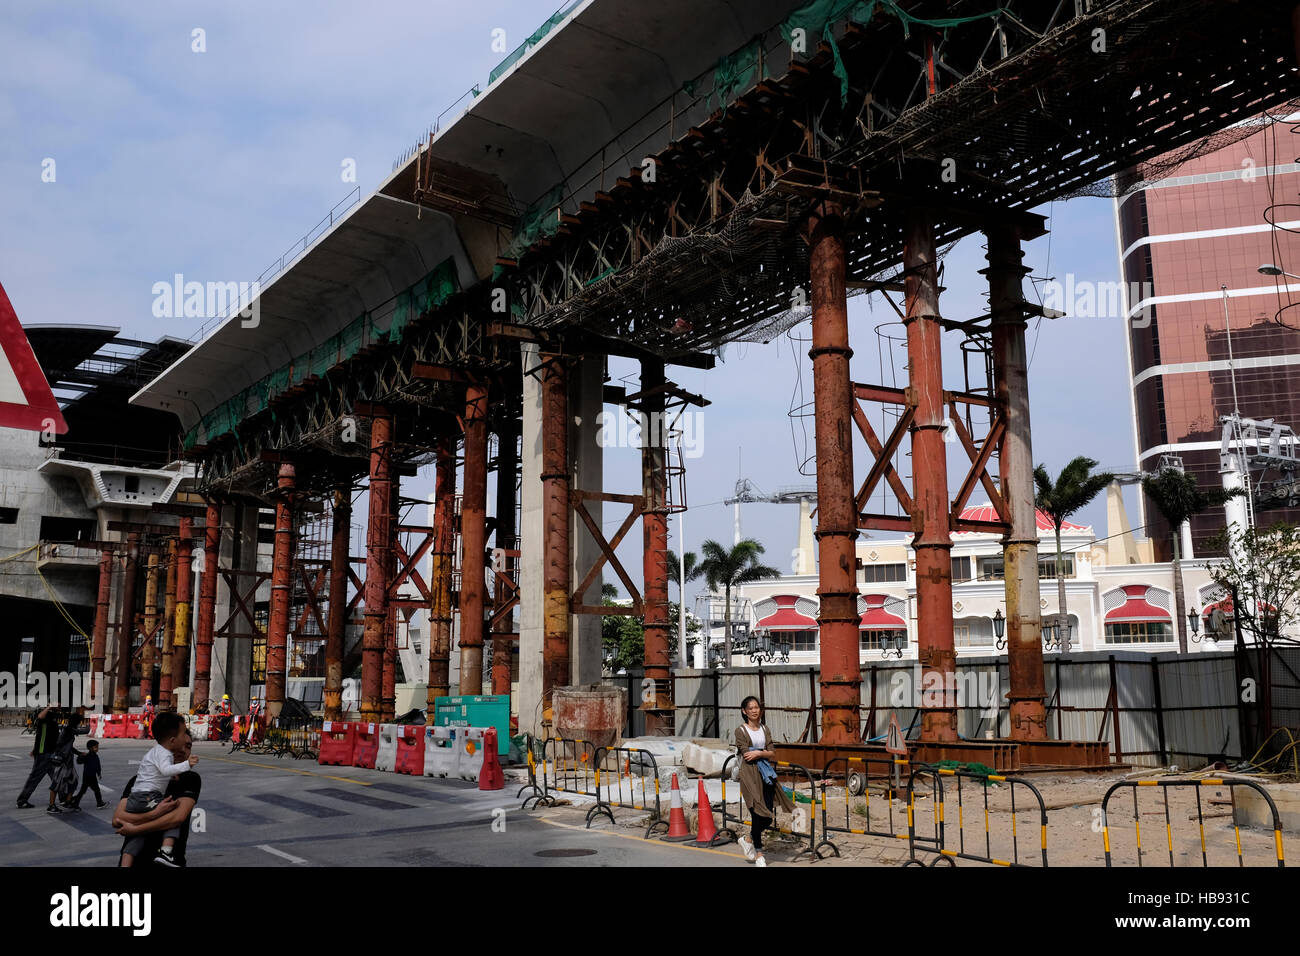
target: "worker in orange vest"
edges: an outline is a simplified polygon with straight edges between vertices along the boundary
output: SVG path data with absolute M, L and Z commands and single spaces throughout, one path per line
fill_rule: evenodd
M 230 741 L 232 730 L 232 722 L 231 718 L 232 712 L 229 696 L 228 694 L 223 694 L 222 699 L 217 709 L 217 714 L 219 718 L 220 735 L 219 739 L 222 743 Z

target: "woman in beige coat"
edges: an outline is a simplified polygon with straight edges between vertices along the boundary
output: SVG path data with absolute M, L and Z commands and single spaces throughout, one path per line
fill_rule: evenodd
M 773 740 L 770 730 L 762 721 L 762 709 L 757 697 L 749 696 L 743 701 L 741 707 L 744 721 L 735 734 L 739 763 L 739 782 L 743 800 L 750 808 L 752 820 L 751 833 L 752 840 L 741 837 L 738 842 L 747 859 L 759 866 L 767 866 L 762 851 L 762 835 L 764 830 L 775 826 L 774 813 L 774 802 L 788 812 L 793 812 L 793 804 L 784 789 L 775 782 L 763 782 L 759 761 L 775 762 L 776 758 L 771 748 Z

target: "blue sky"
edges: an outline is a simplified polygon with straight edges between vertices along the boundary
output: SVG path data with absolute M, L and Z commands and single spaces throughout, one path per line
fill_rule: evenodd
M 0 279 L 25 324 L 72 322 L 119 326 L 128 335 L 190 337 L 201 321 L 152 317 L 152 285 L 176 274 L 223 281 L 253 279 L 354 187 L 340 177 L 343 163 L 354 159 L 362 194 L 372 191 L 435 118 L 504 57 L 492 49 L 492 30 L 503 27 L 511 49 L 554 11 L 558 0 L 409 3 L 97 2 L 9 0 L 0 48 Z M 703 414 L 702 456 L 688 461 L 688 550 L 707 537 L 731 542 L 732 512 L 721 504 L 737 480 L 739 451 L 744 474 L 764 490 L 814 481 L 797 473 L 798 461 L 813 448 L 811 419 L 790 421 L 791 403 L 811 402 L 811 370 L 805 343 L 784 338 L 766 346 L 732 346 L 713 372 L 671 368 L 678 383 L 713 402 Z M 1119 470 L 1134 467 L 1123 323 L 1112 317 L 1061 319 L 1030 328 L 1035 459 L 1054 471 L 1078 453 Z M 1118 279 L 1112 201 L 1087 198 L 1050 207 L 1052 236 L 1028 244 L 1026 262 L 1036 275 L 1106 283 Z M 984 312 L 981 239 L 973 236 L 947 256 L 943 314 L 967 319 Z M 875 326 L 893 316 L 885 303 L 860 297 L 850 301 L 854 380 L 873 383 L 882 377 Z M 796 541 L 796 506 L 746 505 L 743 530 L 767 545 L 771 563 L 785 568 Z M 639 455 L 630 449 L 606 451 L 606 491 L 633 492 L 639 482 Z M 947 386 L 962 387 L 956 335 L 948 335 Z M 633 533 L 620 552 L 638 577 L 640 533 Z M 1078 516 L 1105 535 L 1103 500 Z M 406 484 L 408 494 L 426 493 L 433 483 L 423 479 Z M 616 380 L 634 369 L 615 359 L 610 368 Z M 195 52 L 195 30 L 201 30 L 205 52 Z M 42 181 L 52 158 L 55 181 Z

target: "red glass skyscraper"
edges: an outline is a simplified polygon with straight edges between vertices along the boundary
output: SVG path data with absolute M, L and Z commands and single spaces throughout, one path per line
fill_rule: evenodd
M 1117 201 L 1117 231 L 1129 313 L 1127 326 L 1136 451 L 1139 470 L 1155 471 L 1163 454 L 1178 455 L 1202 488 L 1220 486 L 1220 417 L 1238 410 L 1242 417 L 1273 420 L 1300 430 L 1300 280 L 1261 275 L 1260 264 L 1275 264 L 1284 271 L 1300 275 L 1300 138 L 1291 132 L 1294 123 L 1260 118 L 1251 123 L 1256 130 L 1239 142 L 1180 165 L 1171 176 L 1153 182 Z M 1160 561 L 1171 558 L 1170 530 L 1152 504 L 1144 500 L 1142 518 Z M 1210 554 L 1209 540 L 1225 527 L 1223 511 L 1215 508 L 1191 522 L 1196 554 Z M 1300 508 L 1257 512 L 1258 526 L 1279 520 L 1300 521 Z

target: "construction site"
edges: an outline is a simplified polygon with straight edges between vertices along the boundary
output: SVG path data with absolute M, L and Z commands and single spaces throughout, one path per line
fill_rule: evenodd
M 734 2 L 575 0 L 562 7 L 420 134 L 374 191 L 355 190 L 190 341 L 28 328 L 31 349 L 51 386 L 82 383 L 53 437 L 39 423 L 6 427 L 7 469 L 87 497 L 85 515 L 2 539 L 0 560 L 32 563 L 26 592 L 5 592 L 25 630 L 0 647 L 0 670 L 87 673 L 89 733 L 139 760 L 155 713 L 180 711 L 211 774 L 199 803 L 223 823 L 216 841 L 190 837 L 190 865 L 546 865 L 743 865 L 753 861 L 751 795 L 774 782 L 768 862 L 792 866 L 1279 867 L 1300 843 L 1300 634 L 1279 590 L 1222 584 L 1247 553 L 1210 536 L 1300 517 L 1291 381 L 1259 386 L 1260 407 L 1232 398 L 1195 439 L 1136 436 L 1140 459 L 1106 478 L 1138 485 L 1173 471 L 1224 497 L 1218 509 L 1135 541 L 1121 502 L 1107 535 L 1045 516 L 1032 423 L 1028 373 L 1039 321 L 1070 323 L 1035 292 L 1025 246 L 1049 235 L 1048 205 L 1087 195 L 1114 201 L 1120 234 L 1130 196 L 1185 175 L 1277 116 L 1288 175 L 1300 109 L 1300 6 L 1280 0 L 750 0 Z M 805 467 L 772 496 L 742 478 L 727 505 L 760 502 L 800 507 L 793 571 L 702 594 L 689 653 L 681 525 L 693 471 L 732 465 L 687 454 L 682 419 L 731 401 L 706 385 L 725 349 L 770 343 L 801 327 L 811 394 L 799 411 L 814 436 Z M 848 315 L 859 295 L 891 323 L 898 372 L 856 381 L 849 361 L 884 342 Z M 601 420 L 636 423 L 641 483 L 608 488 Z M 981 246 L 981 311 L 945 307 L 953 247 L 968 237 Z M 49 862 L 48 840 L 8 809 L 0 828 L 13 864 Z M 645 653 L 636 666 L 614 665 L 604 631 L 611 616 L 639 624 Z M 1299 217 L 1279 211 L 1256 229 L 1272 240 L 1281 283 Z M 470 839 L 500 812 L 523 841 L 501 858 Z M 1259 370 L 1228 341 L 1212 394 Z M 15 790 L 29 741 L 15 726 L 0 732 Z M 384 837 L 379 817 L 393 814 L 424 837 Z M 772 778 L 750 778 L 743 723 Z M 110 825 L 81 816 L 71 828 L 89 842 Z M 130 456 L 94 454 L 90 442 L 139 446 Z M 1126 299 L 1126 318 L 1168 298 Z M 1068 609 L 1061 531 L 1072 546 Z M 273 793 L 272 767 L 299 768 Z M 762 707 L 762 726 L 746 724 L 751 696 Z M 1135 391 L 1156 373 L 1130 365 Z M 6 710 L 20 724 L 36 706 Z

